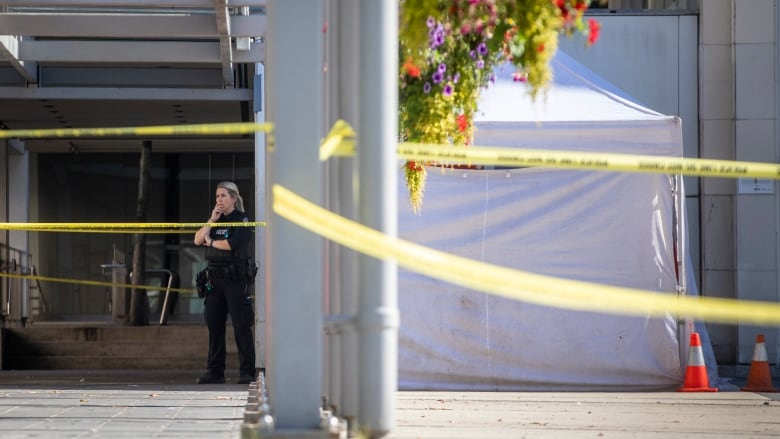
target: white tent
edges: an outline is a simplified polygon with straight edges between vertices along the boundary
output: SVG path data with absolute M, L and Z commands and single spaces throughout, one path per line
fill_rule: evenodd
M 471 170 L 430 168 L 422 213 L 416 216 L 406 202 L 400 203 L 399 237 L 476 260 L 546 275 L 676 294 L 685 281 L 680 272 L 684 240 L 680 206 L 681 179 L 664 175 L 537 168 Z M 502 390 L 631 390 L 671 388 L 681 384 L 685 365 L 681 363 L 678 322 L 674 317 L 657 318 L 625 316 L 553 308 L 506 299 L 400 270 L 399 388 L 403 389 Z M 555 78 L 548 92 L 532 103 L 524 84 L 513 82 L 511 67 L 499 72 L 497 82 L 483 93 L 476 122 L 475 145 L 673 156 L 683 156 L 680 118 L 657 113 L 631 101 L 561 52 L 552 63 Z M 406 189 L 401 184 L 399 199 L 407 200 Z

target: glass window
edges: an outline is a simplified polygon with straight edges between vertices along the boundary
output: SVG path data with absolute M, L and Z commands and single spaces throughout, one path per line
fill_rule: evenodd
M 38 222 L 88 222 L 92 223 L 137 222 L 139 155 L 131 153 L 90 154 L 40 154 L 37 159 L 37 194 L 32 198 L 37 204 Z M 250 152 L 152 154 L 146 222 L 183 223 L 206 222 L 213 206 L 216 184 L 223 180 L 232 180 L 239 186 L 250 220 L 255 221 L 254 153 Z M 37 238 L 37 248 L 32 249 L 38 273 L 44 276 L 93 281 L 111 281 L 111 275 L 101 266 L 112 262 L 114 248 L 124 255 L 128 273 L 132 268 L 134 234 L 110 233 L 41 232 Z M 167 278 L 158 274 L 161 269 L 175 273 L 180 288 L 193 289 L 194 273 L 203 265 L 204 251 L 194 246 L 192 233 L 146 234 L 146 269 L 158 272 L 147 276 L 149 284 L 167 285 Z M 39 320 L 111 320 L 111 288 L 81 284 L 44 282 L 42 287 L 48 306 L 46 315 L 34 317 Z M 202 301 L 194 295 L 179 295 L 169 321 L 202 319 Z M 150 291 L 150 321 L 158 320 L 163 298 L 162 289 Z
M 699 11 L 699 0 L 592 0 L 589 7 L 591 10 L 606 9 L 616 13 L 623 11 L 640 12 L 649 12 L 647 13 L 662 11 Z

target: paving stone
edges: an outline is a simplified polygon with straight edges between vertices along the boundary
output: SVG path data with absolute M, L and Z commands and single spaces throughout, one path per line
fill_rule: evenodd
M 396 393 L 395 426 L 385 439 L 493 439 L 541 437 L 555 439 L 606 437 L 656 438 L 660 437 L 732 439 L 780 437 L 780 393 L 727 392 L 707 393 L 672 392 L 400 392 Z M 229 439 L 241 438 L 248 391 L 247 385 L 200 386 L 192 384 L 194 377 L 185 374 L 173 380 L 166 373 L 157 378 L 151 373 L 138 374 L 113 372 L 104 377 L 96 373 L 18 373 L 0 370 L 0 438 L 20 439 L 39 438 L 70 439 L 112 438 Z M 284 437 L 284 431 L 276 431 L 277 437 Z

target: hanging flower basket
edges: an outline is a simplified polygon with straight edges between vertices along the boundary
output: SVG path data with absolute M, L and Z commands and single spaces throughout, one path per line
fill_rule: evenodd
M 600 24 L 591 18 L 586 24 L 583 16 L 590 2 L 585 0 L 401 0 L 400 25 L 399 131 L 401 141 L 441 144 L 445 147 L 466 147 L 473 140 L 473 118 L 481 90 L 495 80 L 493 68 L 508 61 L 516 66 L 515 81 L 529 83 L 532 97 L 542 91 L 551 78 L 549 63 L 555 53 L 559 35 L 570 35 L 576 32 L 586 35 L 588 46 L 598 39 Z M 421 212 L 428 163 L 408 161 L 404 167 L 411 206 L 416 213 Z

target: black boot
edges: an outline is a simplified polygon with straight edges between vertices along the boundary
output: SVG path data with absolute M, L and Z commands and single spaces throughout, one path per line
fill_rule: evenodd
M 224 384 L 225 380 L 224 373 L 220 374 L 209 371 L 197 379 L 197 384 Z
M 239 378 L 236 383 L 239 384 L 248 384 L 254 381 L 255 377 L 253 373 L 248 371 L 241 371 L 239 377 Z

